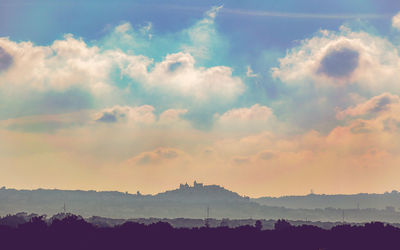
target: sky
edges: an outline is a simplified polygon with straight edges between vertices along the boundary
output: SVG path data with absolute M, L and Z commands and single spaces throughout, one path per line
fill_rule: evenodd
M 20 189 L 50 188 L 92 190 L 114 190 L 152 194 L 175 188 L 181 183 L 201 182 L 220 185 L 250 197 L 293 195 L 303 195 L 311 192 L 328 194 L 377 193 L 400 189 L 400 3 L 396 0 L 327 0 L 322 3 L 316 0 L 237 1 L 192 0 L 149 1 L 61 0 L 56 2 L 48 0 L 0 0 L 0 185 Z

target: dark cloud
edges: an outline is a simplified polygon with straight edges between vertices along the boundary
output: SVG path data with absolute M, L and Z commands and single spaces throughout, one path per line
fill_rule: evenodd
M 157 150 L 156 154 L 157 153 L 160 157 L 167 159 L 172 159 L 178 157 L 178 153 L 175 151 L 171 149 L 164 149 L 162 150 Z
M 122 120 L 127 117 L 126 111 L 127 112 L 129 111 L 124 108 L 115 107 L 110 110 L 103 110 L 100 116 L 101 117 L 96 120 L 98 122 L 111 123 L 115 123 Z
M 107 123 L 113 123 L 117 122 L 117 119 L 116 114 L 108 112 L 104 112 L 100 118 L 95 121 Z
M 250 162 L 250 159 L 246 157 L 235 157 L 233 160 L 234 163 L 238 165 L 246 164 Z
M 275 156 L 274 153 L 270 152 L 263 152 L 260 154 L 260 158 L 264 160 L 268 160 L 274 157 Z
M 1 46 L 0 49 L 0 72 L 4 71 L 10 67 L 13 61 L 13 60 L 12 56 L 5 51 Z
M 359 52 L 355 50 L 348 48 L 341 48 L 339 49 L 332 50 L 325 55 L 320 64 L 318 71 L 319 72 L 331 77 L 338 78 L 346 77 L 350 76 L 353 71 L 357 68 L 358 64 L 359 56 Z
M 399 131 L 400 129 L 400 121 L 396 119 L 390 118 L 389 119 L 385 119 L 383 122 L 384 127 L 384 131 L 390 132 Z
M 146 165 L 151 163 L 152 162 L 152 158 L 148 155 L 143 155 L 145 156 L 140 157 L 137 162 L 137 164 L 142 165 Z
M 182 63 L 180 62 L 174 62 L 176 63 L 172 63 L 168 65 L 168 70 L 171 72 L 175 71 L 177 69 L 182 66 Z
M 350 129 L 351 132 L 355 134 L 368 133 L 372 132 L 371 131 L 368 127 L 366 123 L 361 121 L 359 123 Z
M 164 148 L 160 148 L 155 151 L 151 152 L 147 152 L 142 155 L 138 157 L 136 163 L 140 165 L 145 165 L 154 163 L 158 163 L 163 160 L 171 160 L 179 157 L 179 153 L 178 151 L 174 149 Z
M 392 102 L 392 98 L 391 100 L 390 96 L 382 96 L 376 103 L 374 107 L 370 110 L 375 113 L 376 113 L 387 110 L 389 108 L 389 104 L 393 103 Z

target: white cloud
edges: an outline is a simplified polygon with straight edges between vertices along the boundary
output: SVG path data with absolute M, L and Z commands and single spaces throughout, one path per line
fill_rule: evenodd
M 221 52 L 228 45 L 221 38 L 215 27 L 215 19 L 218 13 L 223 6 L 215 6 L 205 13 L 204 18 L 195 23 L 193 26 L 188 29 L 184 30 L 181 34 L 185 40 L 188 39 L 181 47 L 182 51 L 183 51 L 192 55 L 198 60 L 207 60 L 215 58 L 215 56 L 219 56 Z
M 216 18 L 216 16 L 218 13 L 223 7 L 223 5 L 219 6 L 213 6 L 210 10 L 206 12 L 206 16 L 212 20 Z
M 346 27 L 342 27 L 339 33 L 324 30 L 321 34 L 310 39 L 304 40 L 301 45 L 289 51 L 285 57 L 280 59 L 280 66 L 276 68 L 272 68 L 272 73 L 273 77 L 278 78 L 283 82 L 290 84 L 307 84 L 312 81 L 315 86 L 337 86 L 349 84 L 357 84 L 360 88 L 371 91 L 374 93 L 382 91 L 394 90 L 400 90 L 400 86 L 397 81 L 400 77 L 400 59 L 398 51 L 395 46 L 385 39 L 362 32 L 354 32 Z
M 215 52 L 220 53 L 219 47 L 222 43 L 215 28 L 214 21 L 218 12 L 222 7 L 214 7 L 204 14 L 204 18 L 197 22 L 191 27 L 172 35 L 179 40 L 168 48 L 164 52 L 150 53 L 156 57 L 161 56 L 172 48 L 182 50 L 174 54 L 167 54 L 163 60 L 155 63 L 148 55 L 152 48 L 163 46 L 170 39 L 170 35 L 157 37 L 155 42 L 151 31 L 153 25 L 149 22 L 135 30 L 129 22 L 123 23 L 116 27 L 100 41 L 94 41 L 89 44 L 82 39 L 69 34 L 47 46 L 40 46 L 28 41 L 24 42 L 17 42 L 5 37 L 0 38 L 0 101 L 25 99 L 28 95 L 32 103 L 40 101 L 43 96 L 49 93 L 63 94 L 69 91 L 82 93 L 82 97 L 92 103 L 104 102 L 108 105 L 114 103 L 116 99 L 132 94 L 130 87 L 133 83 L 126 83 L 125 76 L 142 85 L 149 95 L 165 93 L 173 98 L 182 97 L 188 101 L 208 101 L 213 98 L 222 101 L 230 101 L 245 91 L 245 86 L 241 79 L 233 75 L 233 69 L 222 65 L 213 67 L 202 67 L 195 64 L 203 65 L 204 60 L 214 58 Z M 14 101 L 19 108 L 23 105 Z
M 57 40 L 50 46 L 36 46 L 30 42 L 14 42 L 6 38 L 0 38 L 0 45 L 13 59 L 13 63 L 0 77 L 1 87 L 17 88 L 15 87 L 32 88 L 41 91 L 52 89 L 59 91 L 65 90 L 72 86 L 76 86 L 89 90 L 95 94 L 103 94 L 111 90 L 109 74 L 113 63 L 109 55 L 103 54 L 99 52 L 99 48 L 95 46 L 91 47 L 87 46 L 84 41 L 73 38 L 72 35 L 66 35 L 64 40 Z
M 189 111 L 186 109 L 167 109 L 169 110 L 165 110 L 160 116 L 159 121 L 164 123 L 167 122 L 172 122 L 181 121 L 181 116 L 187 113 Z
M 246 76 L 250 78 L 254 78 L 259 76 L 259 75 L 254 73 L 250 66 L 247 66 L 247 69 Z
M 132 30 L 132 27 L 130 23 L 129 22 L 125 22 L 115 27 L 114 31 L 118 33 L 126 33 L 128 31 Z
M 275 117 L 272 110 L 268 107 L 256 104 L 248 108 L 240 108 L 229 110 L 222 114 L 214 114 L 215 124 L 214 131 L 220 134 L 231 134 L 235 136 L 256 133 L 262 131 L 267 131 L 273 128 L 278 134 L 278 122 Z
M 400 31 L 400 12 L 392 18 L 392 26 L 398 30 Z
M 249 108 L 245 108 L 233 109 L 226 112 L 220 116 L 218 117 L 219 121 L 224 122 L 238 122 L 259 121 L 266 121 L 271 118 L 273 114 L 272 110 L 268 107 L 259 105 L 260 104 L 255 104 Z
M 149 22 L 148 23 L 140 28 L 140 31 L 142 35 L 147 36 L 148 39 L 152 39 L 153 35 L 151 33 L 152 28 L 152 24 L 153 23 Z
M 121 68 L 121 75 L 128 75 L 133 79 L 144 85 L 147 89 L 158 88 L 175 96 L 193 97 L 197 100 L 206 100 L 210 97 L 216 97 L 225 100 L 231 99 L 244 92 L 244 85 L 241 79 L 232 75 L 232 69 L 225 66 L 219 66 L 207 68 L 195 66 L 195 59 L 190 54 L 181 52 L 174 54 L 167 55 L 164 60 L 155 64 L 153 68 L 149 69 L 153 64 L 153 60 L 145 56 L 122 52 L 120 49 L 104 50 L 96 46 L 89 46 L 81 39 L 77 39 L 67 34 L 63 40 L 57 40 L 49 46 L 37 46 L 29 42 L 14 42 L 6 38 L 0 38 L 0 88 L 10 96 L 18 93 L 19 90 L 28 90 L 32 89 L 41 92 L 52 90 L 62 92 L 74 87 L 87 91 L 97 97 L 110 97 L 123 91 L 114 84 L 120 80 L 112 75 L 116 68 Z M 123 24 L 116 29 L 125 32 L 131 26 Z
M 206 100 L 212 97 L 216 97 L 224 99 L 231 99 L 242 93 L 245 87 L 242 81 L 239 77 L 232 76 L 232 69 L 225 66 L 218 66 L 207 68 L 195 66 L 195 60 L 190 54 L 179 52 L 179 53 L 167 55 L 163 61 L 156 63 L 153 69 L 143 74 L 138 74 L 138 70 L 131 70 L 133 65 L 129 64 L 124 72 L 128 74 L 133 78 L 143 82 L 148 88 L 158 88 L 168 92 L 172 90 L 176 93 L 189 97 L 194 97 L 198 100 Z

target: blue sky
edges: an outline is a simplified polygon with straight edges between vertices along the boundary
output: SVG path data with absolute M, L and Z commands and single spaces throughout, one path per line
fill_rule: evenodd
M 0 135 L 6 143 L 0 149 L 0 159 L 5 184 L 17 187 L 46 187 L 158 191 L 186 181 L 198 180 L 220 183 L 251 195 L 264 194 L 267 186 L 272 195 L 307 192 L 311 187 L 329 193 L 335 192 L 382 191 L 399 188 L 392 177 L 400 173 L 395 167 L 400 160 L 397 153 L 400 149 L 396 142 L 400 117 L 398 106 L 400 63 L 399 49 L 400 43 L 400 5 L 395 1 L 314 1 L 145 1 L 4 1 L 0 1 Z M 335 190 L 337 177 L 343 179 L 342 190 Z M 64 173 L 58 178 L 48 181 L 50 173 Z M 342 176 L 347 167 L 356 179 Z M 33 177 L 16 178 L 32 171 Z M 371 177 L 380 175 L 370 186 Z

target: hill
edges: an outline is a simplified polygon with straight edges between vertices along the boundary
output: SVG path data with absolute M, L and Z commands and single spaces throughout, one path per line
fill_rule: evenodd
M 251 200 L 260 204 L 268 206 L 276 206 L 297 209 L 314 209 L 318 208 L 322 209 L 327 207 L 345 209 L 358 209 L 362 208 L 383 209 L 387 209 L 391 210 L 400 208 L 400 193 L 394 189 L 391 193 L 387 192 L 383 194 L 370 194 L 364 193 L 348 195 L 339 194 L 335 195 L 315 194 L 311 194 L 304 196 L 294 196 L 272 197 L 263 197 Z
M 29 190 L 20 190 L 4 188 L 0 189 L 0 216 L 22 212 L 40 214 L 53 215 L 64 211 L 64 202 L 66 206 L 66 211 L 86 217 L 97 216 L 111 218 L 127 219 L 132 218 L 182 218 L 203 219 L 207 216 L 207 212 L 209 208 L 209 216 L 218 219 L 226 218 L 237 219 L 278 219 L 283 218 L 291 220 L 316 221 L 325 221 L 336 222 L 344 220 L 351 222 L 381 221 L 395 223 L 400 222 L 400 214 L 396 209 L 400 204 L 400 195 L 396 193 L 386 194 L 366 195 L 365 201 L 369 199 L 371 203 L 363 203 L 362 200 L 357 200 L 365 207 L 339 207 L 344 204 L 357 204 L 356 200 L 352 199 L 360 196 L 349 196 L 344 199 L 340 196 L 323 196 L 316 195 L 274 198 L 267 197 L 255 199 L 243 196 L 217 185 L 205 185 L 195 182 L 193 186 L 182 184 L 177 189 L 163 192 L 155 195 L 132 194 L 112 191 L 93 191 L 45 189 Z M 376 207 L 366 207 L 366 204 L 370 204 Z M 336 207 L 331 206 L 323 207 L 325 205 L 335 205 Z

